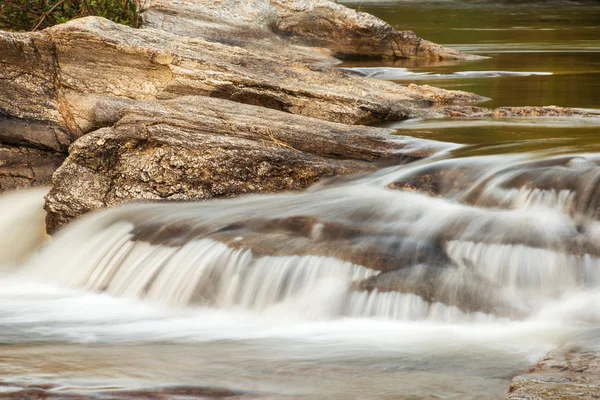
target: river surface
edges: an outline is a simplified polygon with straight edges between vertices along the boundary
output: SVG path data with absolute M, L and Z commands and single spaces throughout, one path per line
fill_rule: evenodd
M 513 376 L 527 371 L 548 351 L 582 337 L 597 337 L 600 313 L 600 116 L 587 118 L 497 121 L 492 119 L 413 121 L 394 124 L 398 134 L 459 144 L 424 160 L 343 182 L 319 184 L 305 192 L 186 204 L 132 205 L 96 214 L 69 227 L 29 258 L 31 251 L 43 241 L 43 188 L 0 197 L 0 398 L 33 398 L 40 386 L 50 398 L 126 398 L 124 392 L 153 390 L 171 399 L 203 398 L 193 388 L 223 388 L 235 391 L 239 398 L 362 399 L 502 399 Z M 595 114 L 600 107 L 600 6 L 563 3 L 559 6 L 467 4 L 453 2 L 364 4 L 359 6 L 400 28 L 410 28 L 429 40 L 490 57 L 482 61 L 436 64 L 364 62 L 344 63 L 341 67 L 402 84 L 414 82 L 474 92 L 492 98 L 483 106 L 557 105 L 587 109 Z M 382 267 L 392 260 L 404 268 L 388 282 L 372 281 L 378 272 L 363 266 Z M 361 285 L 375 283 L 375 290 Z

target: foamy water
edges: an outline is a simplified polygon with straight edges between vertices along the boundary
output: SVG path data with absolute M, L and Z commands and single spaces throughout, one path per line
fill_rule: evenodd
M 397 394 L 399 384 L 409 397 L 428 393 L 455 398 L 479 398 L 482 391 L 491 398 L 500 396 L 512 376 L 525 370 L 550 350 L 600 325 L 600 254 L 595 236 L 600 224 L 589 214 L 577 212 L 573 205 L 581 195 L 576 184 L 568 193 L 557 191 L 544 194 L 506 189 L 506 159 L 514 170 L 540 175 L 522 156 L 447 160 L 390 168 L 354 182 L 334 186 L 322 185 L 305 193 L 262 196 L 206 203 L 131 205 L 97 213 L 70 226 L 24 262 L 6 264 L 0 280 L 0 356 L 10 361 L 0 363 L 4 382 L 21 385 L 27 382 L 60 384 L 67 391 L 143 388 L 165 385 L 221 386 L 236 390 L 324 399 L 345 392 L 345 398 L 376 398 Z M 381 273 L 345 259 L 336 247 L 348 245 L 330 238 L 350 226 L 362 228 L 357 237 L 351 230 L 352 251 L 366 251 L 373 243 L 386 244 L 378 250 L 389 251 L 388 245 L 407 236 L 414 239 L 393 248 L 401 270 L 411 272 L 400 276 L 402 290 L 363 290 L 355 286 Z M 459 192 L 486 183 L 478 198 L 457 198 L 442 190 L 436 197 L 384 187 L 391 183 L 410 179 L 436 167 L 444 170 L 476 168 L 478 177 Z M 45 191 L 32 191 L 4 197 L 5 211 L 16 206 L 27 219 L 18 223 L 39 227 L 39 200 Z M 298 254 L 263 254 L 274 228 L 280 241 L 298 249 Z M 439 251 L 417 243 L 439 243 L 445 255 L 411 259 L 407 254 Z M 596 170 L 593 161 L 557 161 L 546 163 Z M 478 202 L 500 197 L 495 207 L 481 208 Z M 310 231 L 298 226 L 298 215 L 308 216 Z M 425 281 L 435 287 L 432 299 L 420 287 Z M 24 257 L 21 249 L 14 248 L 13 260 Z M 264 218 L 284 225 L 263 224 Z M 324 243 L 330 254 L 313 244 Z M 311 240 L 306 247 L 300 246 L 298 240 Z M 286 224 L 290 218 L 295 223 L 290 231 Z M 579 235 L 572 246 L 567 239 Z M 10 244 L 10 235 L 1 235 Z

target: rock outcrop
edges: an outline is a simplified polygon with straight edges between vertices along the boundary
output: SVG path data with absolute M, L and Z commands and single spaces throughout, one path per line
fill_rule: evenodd
M 160 102 L 137 102 L 121 110 L 121 119 L 112 127 L 100 129 L 82 137 L 71 146 L 69 157 L 54 175 L 53 187 L 47 198 L 48 228 L 50 232 L 80 215 L 92 210 L 134 200 L 197 200 L 218 197 L 230 197 L 248 193 L 302 189 L 323 177 L 374 170 L 376 161 L 399 163 L 423 157 L 450 145 L 390 135 L 390 130 L 359 126 L 351 126 L 208 97 L 191 96 Z M 105 111 L 122 106 L 120 101 L 98 103 L 98 108 Z
M 272 46 L 280 37 L 298 45 L 325 48 L 334 56 L 340 58 L 418 58 L 438 60 L 457 60 L 482 58 L 440 46 L 417 37 L 412 31 L 396 31 L 390 25 L 378 18 L 366 13 L 359 12 L 329 0 L 252 0 L 248 1 L 232 0 L 219 1 L 209 0 L 151 0 L 145 14 L 145 20 L 149 26 L 192 37 L 202 37 L 208 40 L 233 44 L 243 47 L 254 46 L 253 42 L 260 41 L 263 46 Z
M 437 114 L 426 108 L 433 104 L 451 104 L 483 100 L 480 96 L 431 88 L 403 87 L 394 84 L 355 77 L 332 67 L 337 61 L 328 49 L 305 47 L 313 44 L 308 37 L 300 47 L 281 37 L 285 22 L 311 12 L 310 2 L 293 2 L 258 0 L 243 2 L 234 0 L 218 1 L 191 1 L 157 0 L 151 2 L 145 16 L 147 23 L 144 29 L 134 29 L 94 17 L 74 21 L 39 32 L 29 33 L 0 32 L 0 132 L 1 156 L 0 185 L 6 189 L 49 183 L 52 172 L 66 157 L 68 147 L 74 140 L 97 129 L 111 126 L 120 119 L 120 111 L 137 102 L 157 102 L 191 95 L 226 99 L 236 103 L 249 104 L 280 111 L 284 120 L 290 114 L 304 115 L 323 120 L 348 124 L 363 124 L 385 120 L 394 120 Z M 349 32 L 355 28 L 355 18 L 379 22 L 360 33 L 374 38 L 385 24 L 373 17 L 361 15 L 337 4 L 330 10 L 340 24 L 339 29 Z M 323 7 L 322 1 L 314 0 L 314 6 Z M 387 25 L 386 34 L 395 32 Z M 297 34 L 294 42 L 302 42 Z
M 514 378 L 510 386 L 507 400 L 564 400 L 568 399 L 589 400 L 600 398 L 600 351 L 589 347 L 569 346 L 565 346 L 552 351 L 528 373 Z
M 0 139 L 3 167 L 0 171 L 0 186 L 10 188 L 49 183 L 51 173 L 63 162 L 70 144 L 69 157 L 53 178 L 53 188 L 46 202 L 50 231 L 91 210 L 134 200 L 191 200 L 235 196 L 247 193 L 302 189 L 321 178 L 373 170 L 375 161 L 396 163 L 427 156 L 440 147 L 437 143 L 386 137 L 392 131 L 355 125 L 415 118 L 434 118 L 450 116 L 488 116 L 492 111 L 467 104 L 485 100 L 480 95 L 411 84 L 407 86 L 361 77 L 334 67 L 336 56 L 386 57 L 465 58 L 464 54 L 433 45 L 407 32 L 397 32 L 381 20 L 325 0 L 151 0 L 145 13 L 146 27 L 137 30 L 96 17 L 82 18 L 35 33 L 0 33 Z

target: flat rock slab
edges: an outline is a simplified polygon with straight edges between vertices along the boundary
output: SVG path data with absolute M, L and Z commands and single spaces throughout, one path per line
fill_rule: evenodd
M 507 400 L 588 400 L 600 398 L 600 351 L 596 349 L 590 349 L 575 347 L 562 347 L 551 352 L 528 373 L 514 378 L 510 386 Z

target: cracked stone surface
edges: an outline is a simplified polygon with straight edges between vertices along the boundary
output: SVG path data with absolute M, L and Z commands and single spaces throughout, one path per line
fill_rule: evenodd
M 438 143 L 387 137 L 391 131 L 361 125 L 412 118 L 475 117 L 495 116 L 493 111 L 471 105 L 486 98 L 470 93 L 412 84 L 406 86 L 362 77 L 335 68 L 336 56 L 444 58 L 464 58 L 468 56 L 423 41 L 410 32 L 398 32 L 379 19 L 325 0 L 151 0 L 145 15 L 147 25 L 138 30 L 96 17 L 82 18 L 35 33 L 0 33 L 0 143 L 8 148 L 0 162 L 9 167 L 0 178 L 7 180 L 6 188 L 47 183 L 53 168 L 70 155 L 52 178 L 53 188 L 46 201 L 50 231 L 91 210 L 135 200 L 192 200 L 234 196 L 251 193 L 302 189 L 322 178 L 374 170 L 380 163 L 401 162 L 427 156 L 441 147 Z M 511 109 L 498 116 L 527 115 L 545 116 L 543 111 Z
M 82 137 L 71 146 L 68 159 L 54 174 L 52 188 L 47 198 L 48 230 L 52 232 L 73 219 L 92 210 L 135 200 L 198 200 L 219 197 L 229 197 L 258 192 L 273 192 L 302 189 L 322 178 L 374 170 L 380 162 L 400 163 L 423 157 L 454 145 L 390 135 L 390 130 L 370 127 L 346 125 L 213 98 L 190 96 L 162 102 L 137 102 L 120 111 L 121 118 L 113 127 L 100 129 Z
M 596 347 L 573 345 L 566 345 L 549 353 L 528 373 L 515 377 L 510 386 L 507 400 L 588 400 L 600 398 L 600 350 Z

